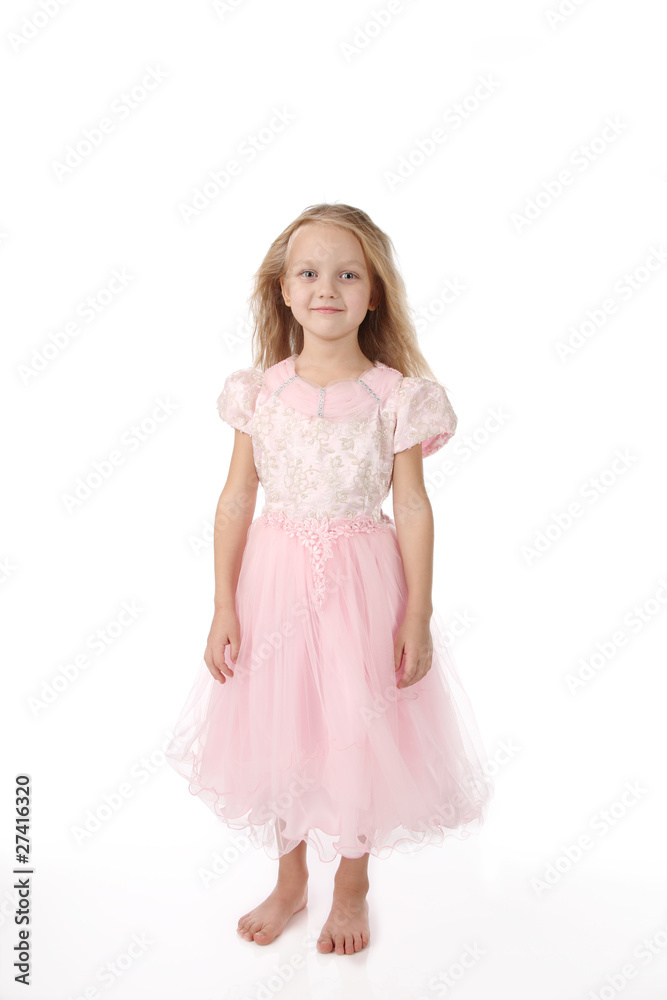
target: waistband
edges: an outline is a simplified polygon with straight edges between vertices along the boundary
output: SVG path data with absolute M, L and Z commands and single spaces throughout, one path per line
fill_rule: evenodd
M 323 517 L 291 518 L 282 511 L 270 510 L 265 507 L 253 523 L 262 523 L 279 528 L 291 536 L 296 536 L 310 551 L 313 579 L 315 603 L 321 608 L 325 594 L 325 564 L 333 553 L 332 543 L 337 537 L 363 532 L 383 531 L 395 526 L 394 520 L 382 510 L 379 511 L 379 520 L 367 513 L 356 514 L 353 518 L 337 517 Z

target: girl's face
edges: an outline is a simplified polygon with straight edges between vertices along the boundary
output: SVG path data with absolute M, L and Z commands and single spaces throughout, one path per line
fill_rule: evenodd
M 359 240 L 346 229 L 331 225 L 309 224 L 298 232 L 293 241 L 285 275 L 280 282 L 285 301 L 306 333 L 318 338 L 333 340 L 351 334 L 355 335 L 369 308 L 374 309 L 376 304 L 372 299 L 370 277 Z

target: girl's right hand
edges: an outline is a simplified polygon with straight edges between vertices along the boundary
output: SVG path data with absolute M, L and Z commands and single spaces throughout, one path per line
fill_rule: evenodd
M 204 656 L 204 660 L 210 672 L 214 678 L 224 684 L 227 677 L 234 677 L 233 671 L 228 667 L 224 657 L 225 647 L 229 644 L 231 648 L 230 657 L 234 663 L 238 655 L 240 643 L 240 628 L 236 610 L 229 608 L 215 610 Z

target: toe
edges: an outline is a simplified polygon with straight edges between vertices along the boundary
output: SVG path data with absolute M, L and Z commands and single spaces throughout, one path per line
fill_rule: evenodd
M 333 943 L 332 939 L 330 935 L 326 934 L 327 935 L 321 935 L 317 943 L 318 950 L 323 953 L 330 953 L 333 948 Z
M 262 926 L 260 922 L 255 920 L 256 921 L 249 921 L 246 927 L 246 936 L 247 940 L 256 940 L 257 934 L 262 931 Z
M 354 944 L 354 951 L 357 952 L 363 948 L 362 937 L 361 933 L 355 932 L 353 936 Z
M 351 933 L 345 935 L 345 954 L 354 954 L 354 943 L 353 936 Z
M 340 934 L 336 934 L 334 939 L 335 943 L 335 950 L 337 954 L 344 954 L 345 952 L 344 936 Z

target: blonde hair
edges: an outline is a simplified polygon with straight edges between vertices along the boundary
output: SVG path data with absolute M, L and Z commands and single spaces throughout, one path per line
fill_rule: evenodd
M 377 308 L 368 311 L 358 330 L 359 348 L 372 362 L 379 361 L 397 370 L 404 375 L 436 379 L 419 346 L 411 308 L 408 304 L 405 284 L 394 259 L 394 248 L 391 239 L 362 210 L 345 204 L 322 203 L 307 207 L 272 243 L 255 275 L 249 306 L 253 321 L 252 345 L 253 353 L 253 366 L 265 370 L 289 356 L 300 353 L 304 345 L 303 329 L 283 300 L 280 281 L 286 274 L 291 246 L 295 235 L 303 227 L 310 224 L 328 224 L 346 229 L 359 240 L 369 270 L 372 290 L 380 295 Z

